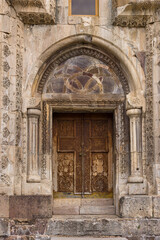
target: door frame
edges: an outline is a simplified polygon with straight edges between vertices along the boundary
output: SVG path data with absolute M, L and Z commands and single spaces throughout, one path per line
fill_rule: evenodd
M 45 179 L 48 173 L 47 179 L 48 177 L 52 182 L 52 174 L 53 144 L 52 140 L 53 138 L 53 112 L 64 113 L 68 112 L 77 113 L 77 112 L 82 113 L 88 112 L 89 113 L 109 113 L 107 112 L 113 113 L 113 167 L 113 196 L 114 204 L 116 208 L 116 215 L 119 211 L 119 197 L 120 199 L 119 191 L 120 185 L 127 181 L 129 174 L 129 166 L 126 165 L 125 161 L 125 157 L 121 148 L 122 141 L 125 141 L 125 138 L 128 137 L 128 144 L 129 142 L 129 132 L 125 131 L 124 120 L 127 117 L 126 114 L 124 97 L 116 96 L 112 101 L 106 97 L 102 99 L 95 101 L 95 98 L 89 97 L 90 99 L 86 100 L 87 96 L 82 98 L 81 96 L 74 98 L 75 96 L 70 97 L 70 96 L 57 97 L 57 94 L 51 94 L 53 96 L 43 95 L 42 108 L 42 116 L 41 120 L 42 122 L 41 126 L 42 142 L 42 179 L 46 180 Z M 124 175 L 120 177 L 119 169 L 121 169 L 121 175 Z M 129 151 L 128 153 L 128 159 L 129 157 Z M 126 152 L 126 149 L 123 151 Z

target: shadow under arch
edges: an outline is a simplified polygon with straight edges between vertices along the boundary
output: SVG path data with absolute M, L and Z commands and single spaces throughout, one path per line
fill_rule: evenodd
M 38 72 L 35 75 L 33 74 L 30 80 L 31 92 L 32 97 L 37 93 L 42 94 L 42 90 L 45 83 L 45 79 L 51 70 L 59 63 L 68 59 L 74 55 L 80 55 L 80 53 L 88 55 L 86 54 L 92 55 L 94 51 L 98 54 L 93 57 L 103 59 L 105 63 L 105 57 L 109 59 L 112 66 L 116 71 L 122 81 L 122 85 L 125 86 L 125 93 L 142 91 L 142 87 L 139 76 L 136 69 L 134 65 L 125 53 L 118 47 L 114 45 L 114 43 L 108 41 L 98 37 L 84 34 L 81 35 L 71 36 L 60 41 L 54 44 L 50 47 L 42 54 L 38 60 L 37 65 Z M 88 52 L 83 50 L 80 51 L 80 49 L 88 49 Z M 65 57 L 62 56 L 65 54 Z

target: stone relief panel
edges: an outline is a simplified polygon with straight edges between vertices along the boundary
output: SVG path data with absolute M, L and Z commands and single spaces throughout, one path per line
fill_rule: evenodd
M 111 68 L 99 60 L 89 56 L 82 55 L 80 56 L 74 57 L 70 59 L 61 64 L 54 69 L 49 76 L 43 91 L 45 93 L 67 93 L 92 94 L 96 93 L 97 94 L 109 93 L 116 94 L 124 94 L 122 86 L 117 76 Z

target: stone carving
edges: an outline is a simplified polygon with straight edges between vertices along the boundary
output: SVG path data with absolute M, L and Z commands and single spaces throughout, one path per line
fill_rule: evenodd
M 11 101 L 10 100 L 8 96 L 9 95 L 4 95 L 2 100 L 3 102 L 4 107 L 8 107 Z
M 13 0 L 10 2 L 14 5 L 19 5 L 23 7 L 36 7 L 40 8 L 44 6 L 42 5 L 44 5 L 42 0 Z
M 50 25 L 54 24 L 54 20 L 52 15 L 45 13 L 30 13 L 30 14 L 23 12 L 25 13 L 19 13 L 20 18 L 22 19 L 23 23 L 28 24 L 34 25 L 43 24 Z
M 3 69 L 6 73 L 7 72 L 10 70 L 10 66 L 9 66 L 8 62 L 4 62 L 3 65 Z
M 33 24 L 31 25 L 38 24 L 48 24 L 50 25 L 54 23 L 55 14 L 54 13 L 53 8 L 53 4 L 50 4 L 49 13 L 48 10 L 46 7 L 46 5 L 45 1 L 41 0 L 7 0 L 13 5 L 17 12 L 20 19 L 26 24 Z
M 11 181 L 10 177 L 6 174 L 4 173 L 0 173 L 0 179 L 5 185 L 10 186 L 11 182 Z
M 123 90 L 126 94 L 129 93 L 129 88 L 128 83 L 119 65 L 116 63 L 107 55 L 101 52 L 101 51 L 86 47 L 80 47 L 77 49 L 70 50 L 57 57 L 53 58 L 53 59 L 49 66 L 44 73 L 39 83 L 38 88 L 38 92 L 41 93 L 43 92 L 44 86 L 47 81 L 49 76 L 53 70 L 54 69 L 69 59 L 70 59 L 77 56 L 81 56 L 83 55 L 92 57 L 96 59 L 97 59 L 105 64 L 113 71 L 114 75 L 116 75 L 121 83 L 123 88 Z
M 3 137 L 7 138 L 10 134 L 10 132 L 6 126 L 3 130 Z
M 126 97 L 127 102 L 126 103 L 127 109 L 138 108 L 143 108 L 144 112 L 145 110 L 145 99 L 141 92 L 138 93 L 130 92 Z
M 147 51 L 146 66 L 146 128 L 145 126 L 146 132 L 146 167 L 145 165 L 147 179 L 152 186 L 153 182 L 153 172 L 152 168 L 154 161 L 154 143 L 153 124 L 153 81 L 153 70 L 152 66 L 153 60 L 153 51 L 152 42 L 153 38 L 152 27 L 149 23 L 146 28 L 146 47 Z
M 9 49 L 8 45 L 4 45 L 3 50 L 5 58 L 6 57 L 8 57 L 11 53 Z
M 131 16 L 120 16 L 116 17 L 113 23 L 114 26 L 129 27 L 129 28 L 138 27 L 145 27 L 147 23 L 148 17 L 149 16 L 143 16 L 145 15 L 139 16 L 136 15 L 135 17 Z
M 5 123 L 9 123 L 7 122 L 11 119 L 10 118 L 7 113 L 4 113 L 3 116 L 3 122 Z
M 117 154 L 117 161 L 121 162 L 120 163 L 120 170 L 121 176 L 120 174 L 121 179 L 127 179 L 129 174 L 129 167 L 130 163 L 129 152 L 129 130 L 128 132 L 129 126 L 129 122 L 127 117 L 126 114 L 125 104 L 121 104 L 118 106 L 118 110 L 116 124 L 117 122 L 116 129 L 116 136 L 118 141 L 117 144 L 117 148 L 119 144 L 120 151 L 119 152 L 119 157 Z
M 11 83 L 10 82 L 10 81 L 8 77 L 4 77 L 3 82 L 3 87 L 7 89 L 9 88 Z
M 8 156 L 3 156 L 1 157 L 0 166 L 3 170 L 7 168 L 9 161 L 7 157 Z

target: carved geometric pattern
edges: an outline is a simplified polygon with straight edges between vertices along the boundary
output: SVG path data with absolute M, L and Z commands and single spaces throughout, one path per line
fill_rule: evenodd
M 2 156 L 1 158 L 0 165 L 1 169 L 6 169 L 8 165 L 9 161 L 7 157 L 8 156 Z
M 59 66 L 54 69 L 49 76 L 49 78 L 44 87 L 44 92 L 51 93 L 77 93 L 82 94 L 97 93 L 105 93 L 124 94 L 123 89 L 121 84 L 118 78 L 112 69 L 108 66 L 102 62 L 94 58 L 89 56 L 81 55 L 82 56 L 77 56 L 67 60 Z
M 7 89 L 9 88 L 11 83 L 10 82 L 9 78 L 7 77 L 6 76 L 3 80 L 3 87 Z
M 6 126 L 3 130 L 3 137 L 7 138 L 10 134 L 10 132 Z
M 107 192 L 108 190 L 107 186 L 108 184 L 108 169 L 107 165 L 108 163 L 107 158 L 107 154 L 105 153 L 93 153 L 92 156 L 92 191 L 95 192 Z
M 151 27 L 149 23 L 146 28 L 146 42 L 147 46 L 146 47 L 147 51 L 146 64 L 146 127 L 145 125 L 146 133 L 146 170 L 145 168 L 147 179 L 152 186 L 153 182 L 153 173 L 154 155 L 154 133 L 153 128 L 154 130 L 153 123 L 153 76 L 153 66 L 152 68 L 153 62 L 153 42 L 152 44 L 153 39 L 152 26 Z
M 6 57 L 8 57 L 11 53 L 9 49 L 8 45 L 4 45 L 3 50 L 5 58 Z
M 10 100 L 8 96 L 6 95 L 4 95 L 2 100 L 3 102 L 4 107 L 8 107 L 11 101 Z
M 7 113 L 4 113 L 3 116 L 3 122 L 6 123 L 10 120 L 10 118 Z
M 9 66 L 8 62 L 4 62 L 3 65 L 3 69 L 6 73 L 7 72 L 10 70 L 10 66 Z
M 89 56 L 93 58 L 98 60 L 103 63 L 103 66 L 105 66 L 112 70 L 114 74 L 118 78 L 122 85 L 123 89 L 126 94 L 129 92 L 129 88 L 128 83 L 119 65 L 114 61 L 107 55 L 96 49 L 97 50 L 87 47 L 80 47 L 77 49 L 70 50 L 62 55 L 59 56 L 54 58 L 53 59 L 49 66 L 44 73 L 39 83 L 38 88 L 38 92 L 42 94 L 44 86 L 48 79 L 51 73 L 56 67 L 61 65 L 63 63 L 69 59 L 79 56 Z M 72 79 L 69 79 L 67 83 L 69 87 L 69 90 L 71 87 L 71 91 L 81 88 L 84 89 L 85 84 L 79 83 L 79 79 L 77 82 L 77 78 L 82 76 L 82 70 L 78 73 L 78 77 L 76 74 L 74 80 L 72 83 Z M 96 79 L 95 84 L 97 84 L 96 81 L 101 82 L 96 78 L 94 80 L 94 74 L 95 73 L 90 72 L 91 76 L 89 76 L 88 75 L 88 79 L 92 79 L 92 81 L 95 80 Z M 82 68 L 84 72 L 84 74 L 88 74 L 89 75 L 89 69 L 84 69 Z M 89 87 L 88 91 L 91 88 Z M 87 87 L 88 89 L 88 85 L 87 83 Z M 101 87 L 98 88 L 101 89 Z
M 11 182 L 11 181 L 10 177 L 6 174 L 4 173 L 0 173 L 0 179 L 5 185 L 10 186 Z
M 61 192 L 73 192 L 74 170 L 74 154 L 72 153 L 59 153 L 58 156 L 58 191 Z

